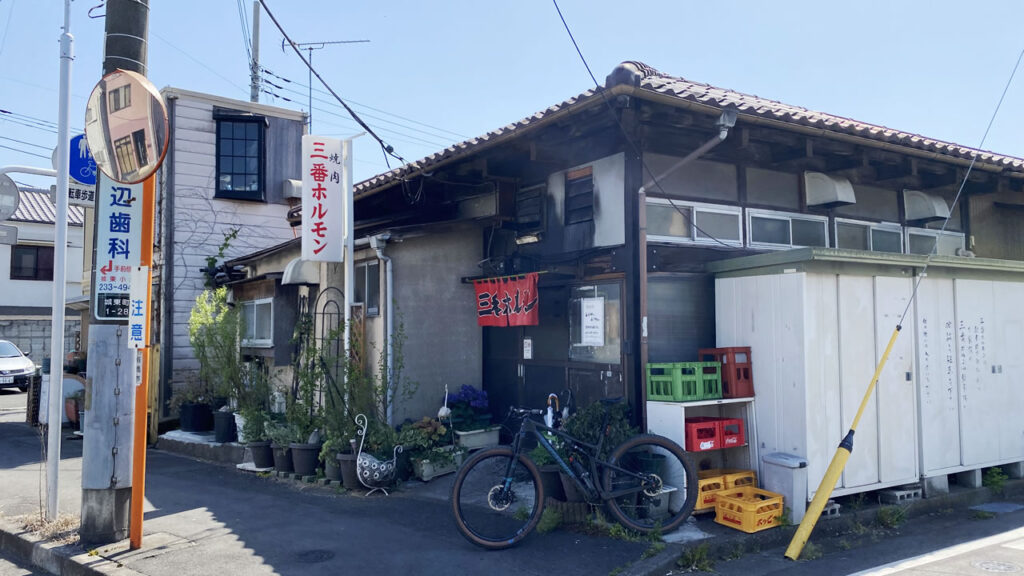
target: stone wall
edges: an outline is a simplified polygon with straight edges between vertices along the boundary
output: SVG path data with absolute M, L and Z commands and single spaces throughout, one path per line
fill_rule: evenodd
M 0 339 L 11 341 L 27 354 L 36 364 L 41 364 L 44 357 L 50 356 L 51 332 L 51 322 L 50 318 L 28 319 L 14 319 L 0 317 Z M 73 352 L 80 333 L 81 325 L 80 319 L 65 319 L 65 326 L 64 353 Z

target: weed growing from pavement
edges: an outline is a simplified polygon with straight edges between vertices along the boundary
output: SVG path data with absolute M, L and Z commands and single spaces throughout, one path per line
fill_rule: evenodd
M 1000 495 L 1004 492 L 1005 483 L 1009 476 L 1004 473 L 1000 467 L 993 467 L 986 470 L 983 476 L 982 484 L 996 494 Z
M 906 520 L 906 510 L 900 506 L 892 505 L 890 506 L 883 506 L 878 509 L 876 519 L 879 525 L 885 528 L 894 529 L 899 527 Z
M 736 542 L 733 546 L 729 552 L 724 557 L 725 560 L 735 560 L 741 558 L 743 555 L 745 550 L 742 542 Z
M 995 513 L 981 510 L 974 510 L 971 515 L 971 519 L 976 520 L 985 520 L 994 518 L 996 515 Z
M 666 548 L 666 543 L 659 541 L 657 542 L 653 542 L 643 553 L 641 557 L 642 559 L 646 559 L 654 556 L 660 553 Z
M 840 549 L 845 551 L 850 550 L 853 546 L 852 542 L 844 538 L 839 540 L 838 545 Z
M 788 507 L 784 507 L 783 511 L 777 521 L 776 525 L 782 527 L 788 526 L 792 525 L 791 514 L 791 509 Z
M 821 558 L 824 554 L 823 548 L 820 546 L 812 542 L 807 542 L 800 555 L 800 560 L 811 561 Z
M 537 532 L 543 534 L 553 531 L 562 523 L 562 516 L 561 512 L 553 508 L 547 507 L 543 511 L 536 528 Z
M 79 530 L 81 522 L 79 515 L 70 515 L 60 514 L 55 521 L 47 521 L 43 512 L 15 517 L 14 520 L 25 529 L 35 534 L 44 540 L 63 545 L 77 544 L 79 540 Z
M 713 563 L 709 557 L 709 546 L 705 543 L 698 546 L 687 549 L 677 561 L 677 566 L 685 570 L 693 572 L 712 572 L 714 567 Z

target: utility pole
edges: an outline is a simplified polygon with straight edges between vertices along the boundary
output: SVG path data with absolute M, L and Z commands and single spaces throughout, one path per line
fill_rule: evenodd
M 252 45 L 252 60 L 250 64 L 251 68 L 251 79 L 250 102 L 259 103 L 260 80 L 259 59 L 259 36 L 260 32 L 259 25 L 259 21 L 260 9 L 259 0 L 253 0 L 253 22 Z
M 131 490 L 132 424 L 134 408 L 135 351 L 127 348 L 127 321 L 97 321 L 97 311 L 93 310 L 88 339 L 89 376 L 87 380 L 86 431 L 83 437 L 81 539 L 85 545 L 107 544 L 128 538 L 128 525 Z M 121 69 L 146 74 L 149 0 L 107 0 L 103 75 Z M 94 243 L 91 268 L 93 272 L 92 291 L 96 290 L 96 247 Z M 97 181 L 97 202 L 102 195 Z M 144 435 L 136 441 L 145 442 Z M 151 243 L 151 237 L 142 241 Z
M 70 33 L 70 0 L 64 0 L 64 26 L 60 41 L 60 71 L 59 92 L 56 212 L 55 221 L 53 294 L 52 301 L 50 370 L 48 401 L 47 486 L 47 520 L 54 521 L 58 516 L 58 487 L 62 418 L 60 405 L 63 400 L 63 369 L 66 285 L 67 223 L 69 176 L 69 156 L 70 136 L 69 123 L 71 68 L 73 57 L 73 38 Z
M 312 113 L 312 92 L 313 88 L 312 73 L 312 51 L 315 49 L 323 49 L 328 45 L 362 43 L 369 43 L 371 40 L 348 40 L 344 41 L 334 41 L 301 43 L 291 43 L 295 48 L 306 49 L 308 53 L 309 68 L 308 73 L 309 99 L 308 124 L 308 133 L 313 134 Z M 288 41 L 282 39 L 282 49 L 283 51 Z

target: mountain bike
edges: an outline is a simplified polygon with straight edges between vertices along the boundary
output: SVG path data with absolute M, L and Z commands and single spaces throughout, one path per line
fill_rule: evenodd
M 453 485 L 450 501 L 457 529 L 471 542 L 487 549 L 503 549 L 514 545 L 527 536 L 539 523 L 545 504 L 545 493 L 538 468 L 523 450 L 527 435 L 533 436 L 582 492 L 590 504 L 605 503 L 612 516 L 625 527 L 643 533 L 674 530 L 690 515 L 696 502 L 698 485 L 695 473 L 685 460 L 683 448 L 663 436 L 644 434 L 630 438 L 611 451 L 606 459 L 601 457 L 605 434 L 594 445 L 584 442 L 555 427 L 551 427 L 534 419 L 545 414 L 544 410 L 511 407 L 509 413 L 510 419 L 520 419 L 520 425 L 511 445 L 482 450 L 469 457 L 459 470 Z M 601 400 L 606 406 L 601 430 L 606 432 L 608 427 L 608 407 L 619 400 Z M 548 436 L 560 439 L 565 458 L 553 445 Z

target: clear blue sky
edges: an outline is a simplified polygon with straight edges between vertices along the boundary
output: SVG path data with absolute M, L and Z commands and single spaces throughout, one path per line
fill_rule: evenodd
M 560 0 L 560 6 L 599 82 L 622 60 L 639 60 L 671 75 L 976 147 L 1023 45 L 1024 2 L 866 1 L 834 3 L 817 1 L 732 2 Z M 593 85 L 549 0 L 481 1 L 268 1 L 268 5 L 296 43 L 367 39 L 370 43 L 328 46 L 312 52 L 314 64 L 326 79 L 406 160 L 416 160 L 455 142 L 503 126 L 588 89 Z M 0 114 L 0 165 L 25 164 L 47 167 L 56 139 L 60 31 L 64 8 L 61 0 L 0 0 L 0 107 L 19 116 Z M 159 88 L 170 86 L 248 100 L 249 71 L 239 4 L 247 22 L 252 18 L 252 0 L 151 0 L 149 77 Z M 78 0 L 72 4 L 72 32 L 75 37 L 71 125 L 81 129 L 86 97 L 100 75 L 104 20 L 86 17 L 99 0 Z M 261 102 L 296 109 L 307 109 L 307 71 L 292 51 L 282 51 L 282 37 L 265 13 L 261 17 L 260 64 L 292 84 L 268 75 L 267 79 L 285 88 L 266 87 L 293 103 L 263 93 Z M 1024 158 L 1024 71 L 1019 71 L 984 148 Z M 337 105 L 314 101 L 313 117 L 315 133 L 346 136 L 360 131 Z M 356 141 L 355 181 L 387 170 L 380 150 L 367 136 Z M 17 175 L 19 182 L 50 186 L 51 180 Z M 329 100 L 330 96 L 314 92 L 314 99 Z

